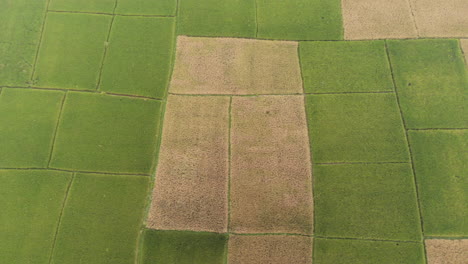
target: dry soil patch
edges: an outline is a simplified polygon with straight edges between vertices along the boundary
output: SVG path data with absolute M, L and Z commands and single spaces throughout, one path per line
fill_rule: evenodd
M 453 240 L 435 239 L 430 239 L 425 241 L 426 248 L 427 252 L 428 264 L 458 264 L 467 263 L 464 261 L 468 260 L 468 239 Z
M 407 0 L 395 0 L 391 1 L 385 0 L 342 0 L 342 9 L 344 28 L 344 37 L 351 40 L 360 39 L 375 39 L 398 38 L 412 38 L 417 37 L 417 32 L 412 18 L 410 6 Z
M 256 236 L 232 235 L 229 240 L 228 251 L 228 259 L 230 264 L 255 264 L 278 263 L 310 264 L 312 257 L 312 241 L 311 237 L 299 236 L 272 235 Z
M 201 97 L 175 96 L 171 95 L 168 100 L 159 160 L 151 208 L 147 225 L 151 228 L 170 230 L 189 230 L 223 232 L 227 231 L 227 199 L 228 177 L 228 159 L 229 97 Z
M 304 105 L 304 98 L 300 96 L 259 96 L 257 97 L 234 97 L 232 104 L 231 161 L 231 230 L 235 232 L 258 233 L 295 233 L 312 234 L 312 199 L 310 154 Z
M 296 42 L 225 38 L 186 37 L 182 36 L 178 38 L 175 66 L 169 92 L 185 94 L 279 94 L 302 93 L 302 83 Z
M 468 36 L 468 1 L 464 0 L 410 0 L 412 4 L 413 9 L 420 36 L 423 37 L 464 37 Z

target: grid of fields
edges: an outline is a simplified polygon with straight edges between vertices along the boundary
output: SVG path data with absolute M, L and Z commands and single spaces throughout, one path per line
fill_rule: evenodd
M 464 264 L 468 256 L 468 169 L 468 110 L 468 3 L 463 0 L 372 0 L 133 0 L 0 0 L 0 199 L 3 205 L 0 217 L 0 258 L 2 263 L 176 264 L 353 263 Z

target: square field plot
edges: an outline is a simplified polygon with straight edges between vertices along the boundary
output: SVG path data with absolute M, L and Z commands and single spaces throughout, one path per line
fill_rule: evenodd
M 360 39 L 377 39 L 400 38 L 416 38 L 418 34 L 412 17 L 411 8 L 408 0 L 357 0 L 342 0 L 342 5 L 344 32 L 345 39 L 355 40 Z
M 428 264 L 442 264 L 440 263 L 449 264 L 459 264 L 466 263 L 466 260 L 468 260 L 468 239 L 453 240 L 443 239 L 428 239 L 425 240 L 427 255 Z
M 216 0 L 182 0 L 180 3 L 178 21 L 178 35 L 203 36 L 234 37 L 255 37 L 256 28 L 256 24 L 255 20 L 256 14 L 255 0 L 226 0 L 222 1 Z
M 468 195 L 468 172 L 467 168 L 468 156 L 468 130 L 454 130 L 446 131 L 438 130 L 436 131 L 410 131 L 409 135 L 415 166 L 415 171 L 418 182 L 422 213 L 424 224 L 425 234 L 429 236 L 440 236 L 459 237 L 468 235 Z
M 315 214 L 316 227 L 315 234 L 320 236 L 390 240 L 420 241 L 421 237 L 420 219 L 417 204 L 416 190 L 410 164 L 355 164 L 351 165 L 318 165 L 314 166 Z
M 243 264 L 247 263 L 251 264 L 280 263 L 310 264 L 312 259 L 312 238 L 303 236 L 281 235 L 260 235 L 256 236 L 252 235 L 232 235 L 229 239 L 228 262 L 231 264 Z
M 341 5 L 340 0 L 290 0 L 286 1 L 282 0 L 257 0 L 257 9 L 258 38 L 269 39 L 300 40 L 343 40 L 342 31 Z
M 458 41 L 454 40 L 447 40 L 428 39 L 424 40 L 388 40 L 388 46 L 392 65 L 401 106 L 408 128 L 468 128 L 468 113 L 466 105 L 468 90 L 468 75 Z
M 156 142 L 156 134 L 159 120 L 160 102 L 153 100 L 139 99 L 89 93 L 71 92 L 67 96 L 58 129 L 54 150 L 51 161 L 51 167 L 84 171 L 131 173 L 149 174 L 151 168 Z
M 142 253 L 142 264 L 152 264 L 156 263 L 167 264 L 191 264 L 195 263 L 206 264 L 223 264 L 227 245 L 227 236 L 222 234 L 201 232 L 181 231 L 162 231 L 147 229 L 144 234 L 144 239 Z
M 278 94 L 299 93 L 303 92 L 299 61 L 297 50 L 297 42 L 287 41 L 276 41 L 230 38 L 217 38 L 187 37 L 178 37 L 176 59 L 169 92 L 185 94 Z
M 0 7 L 0 86 L 26 86 L 30 80 L 34 62 L 37 46 L 40 40 L 40 34 L 42 26 L 43 17 L 46 7 L 46 0 L 37 0 L 33 1 L 27 0 L 6 0 L 8 1 L 1 0 Z
M 314 241 L 315 246 L 314 253 L 314 263 L 327 264 L 347 263 L 352 264 L 397 264 L 425 264 L 424 250 L 422 243 L 392 242 L 370 241 L 327 239 L 316 238 Z
M 0 94 L 0 167 L 7 168 L 18 168 L 33 167 L 40 168 L 47 167 L 56 127 L 64 94 L 64 92 L 26 89 L 12 89 L 4 88 Z
M 110 16 L 87 14 L 49 13 L 46 22 L 35 73 L 33 79 L 34 84 L 41 87 L 62 88 L 69 89 L 92 90 L 96 89 L 99 73 L 104 52 L 105 45 L 111 20 Z
M 175 20 L 171 18 L 131 17 L 119 16 L 115 18 L 109 42 L 109 47 L 103 67 L 102 79 L 100 86 L 101 91 L 112 93 L 136 95 L 142 96 L 162 98 L 165 94 L 166 88 L 168 83 L 171 66 L 174 40 L 174 32 Z
M 394 94 L 341 94 L 339 95 L 310 95 L 306 97 L 306 104 L 311 142 L 312 156 L 315 163 L 354 162 L 381 162 L 385 161 L 400 162 L 409 161 L 409 154 L 403 125 Z
M 384 41 L 364 41 L 344 42 L 300 42 L 300 58 L 303 78 L 305 93 L 348 92 L 389 91 L 393 91 L 393 84 Z
M 56 240 L 55 248 L 51 263 L 56 264 L 80 264 L 84 263 L 95 264 L 125 264 L 134 262 L 137 242 L 145 207 L 149 184 L 149 177 L 143 176 L 127 176 L 88 174 L 77 173 L 71 186 L 62 217 Z
M 71 173 L 42 170 L 0 170 L 0 197 L 2 212 L 0 215 L 0 258 L 2 263 L 48 263 L 50 253 L 52 249 L 55 235 L 67 189 L 71 178 Z
M 117 14 L 138 15 L 154 15 L 173 16 L 176 14 L 177 0 L 119 0 L 115 11 Z
M 49 6 L 49 10 L 66 11 L 89 12 L 108 13 L 112 13 L 116 4 L 116 0 L 50 0 Z
M 421 37 L 468 37 L 468 1 L 464 0 L 447 0 L 443 1 L 437 0 L 410 0 L 413 6 L 415 19 Z

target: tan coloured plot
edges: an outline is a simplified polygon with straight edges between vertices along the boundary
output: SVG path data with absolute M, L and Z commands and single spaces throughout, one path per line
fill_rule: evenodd
M 169 92 L 184 94 L 281 94 L 302 93 L 302 82 L 297 51 L 298 43 L 286 41 L 275 41 L 244 39 L 191 37 L 179 36 L 177 43 L 176 61 Z
M 468 37 L 468 0 L 411 0 L 416 22 L 421 37 Z
M 241 233 L 291 233 L 312 234 L 312 198 L 310 153 L 303 96 L 258 96 L 256 97 L 234 97 L 232 102 L 231 145 L 231 231 Z
M 342 9 L 344 29 L 344 38 L 349 40 L 368 39 L 406 38 L 413 38 L 417 37 L 417 33 L 408 0 L 342 0 Z
M 461 47 L 464 55 L 465 57 L 465 62 L 467 65 L 468 67 L 468 39 L 463 39 L 461 40 L 460 41 Z
M 453 240 L 439 239 L 429 239 L 425 241 L 427 254 L 428 264 L 464 264 L 468 263 L 468 239 Z
M 231 264 L 258 264 L 273 263 L 310 264 L 312 259 L 312 238 L 304 236 L 268 235 L 257 236 L 245 235 L 233 235 L 229 237 L 228 254 L 228 262 Z
M 153 198 L 147 226 L 151 228 L 170 230 L 188 230 L 222 232 L 227 232 L 228 147 L 229 119 L 229 97 L 200 97 L 178 96 L 171 95 L 168 99 L 158 166 L 153 194 Z

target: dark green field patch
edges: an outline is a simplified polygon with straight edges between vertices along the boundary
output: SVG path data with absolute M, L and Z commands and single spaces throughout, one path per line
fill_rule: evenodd
M 227 245 L 227 236 L 222 234 L 201 232 L 179 231 L 161 231 L 147 229 L 144 234 L 144 241 L 142 253 L 142 264 L 151 264 L 155 263 L 168 264 L 220 264 L 224 263 L 224 258 Z
M 33 67 L 37 46 L 39 41 L 44 12 L 46 7 L 46 0 L 37 0 L 33 1 L 27 0 L 0 0 L 0 85 L 13 86 L 25 86 L 29 83 Z
M 238 37 L 255 37 L 256 28 L 255 21 L 256 13 L 255 0 L 226 0 L 222 1 L 216 0 L 181 0 L 178 21 L 178 35 L 201 36 Z
M 138 235 L 143 215 L 150 177 L 89 174 L 82 174 L 78 173 L 75 177 L 67 200 L 58 234 L 55 248 L 51 263 L 58 264 L 66 263 L 71 264 L 122 264 L 133 263 L 135 256 Z
M 425 262 L 423 245 L 419 243 L 384 242 L 378 241 L 341 240 L 337 239 L 327 239 L 315 238 L 314 243 L 314 263 L 327 264 L 377 264 L 424 264 Z
M 460 130 L 444 131 L 438 130 L 436 131 L 410 131 L 409 136 L 415 164 L 415 171 L 418 182 L 421 203 L 421 207 L 424 223 L 425 234 L 432 236 L 468 236 L 468 200 L 468 172 L 467 168 L 468 158 L 468 132 L 465 130 Z
M 0 170 L 0 199 L 2 209 L 0 215 L 0 262 L 5 263 L 25 264 L 30 263 L 48 263 L 53 244 L 57 226 L 68 186 L 71 179 L 71 173 L 42 170 Z
M 340 0 L 290 0 L 286 1 L 282 0 L 257 0 L 258 16 L 258 33 L 257 37 L 261 38 L 270 39 L 297 40 L 339 40 L 343 39 L 343 35 L 341 11 L 341 4 Z
M 150 1 L 146 0 L 118 0 L 118 4 L 116 10 L 117 14 L 142 15 L 155 15 L 174 16 L 176 13 L 177 0 L 154 0 Z
M 47 19 L 33 81 L 35 85 L 42 87 L 90 90 L 94 90 L 96 87 L 109 28 L 111 20 L 110 16 L 99 15 L 81 14 L 49 13 Z
M 115 4 L 117 0 L 50 0 L 49 9 L 52 10 L 70 11 L 87 12 L 97 12 L 112 13 L 114 9 Z
M 78 92 L 70 92 L 65 101 L 62 117 L 59 124 L 54 150 L 51 162 L 51 167 L 85 171 L 111 172 L 126 173 L 150 173 L 156 141 L 156 133 L 159 119 L 160 101 Z
M 410 164 L 381 164 L 325 165 L 315 165 L 314 170 L 315 235 L 333 237 L 361 238 L 389 240 L 420 241 L 421 237 L 421 231 L 415 186 Z
M 0 167 L 7 168 L 21 168 L 34 167 L 38 168 L 47 167 L 49 159 L 51 147 L 64 93 L 59 91 L 49 91 L 26 89 L 9 89 L 5 88 L 1 92 L 0 99 Z
M 394 40 L 388 41 L 389 51 L 394 73 L 398 93 L 400 98 L 402 110 L 407 123 L 407 128 L 468 128 L 467 96 L 468 92 L 468 74 L 464 64 L 464 60 L 457 40 L 425 39 L 427 40 Z
M 337 42 L 333 41 L 321 42 L 300 42 L 300 58 L 305 91 L 307 93 L 349 92 L 389 91 L 393 91 L 393 85 L 390 68 L 386 54 L 384 42 L 380 41 L 347 41 Z
M 317 163 L 346 162 L 374 162 L 391 161 L 404 162 L 409 161 L 408 147 L 405 138 L 405 133 L 394 94 L 341 94 L 339 95 L 310 95 L 306 97 L 306 104 L 313 161 Z
M 169 79 L 173 49 L 175 20 L 171 18 L 127 17 L 116 17 L 111 34 L 109 48 L 104 64 L 100 90 L 107 92 L 114 93 L 136 95 L 162 98 L 165 94 L 166 89 Z

